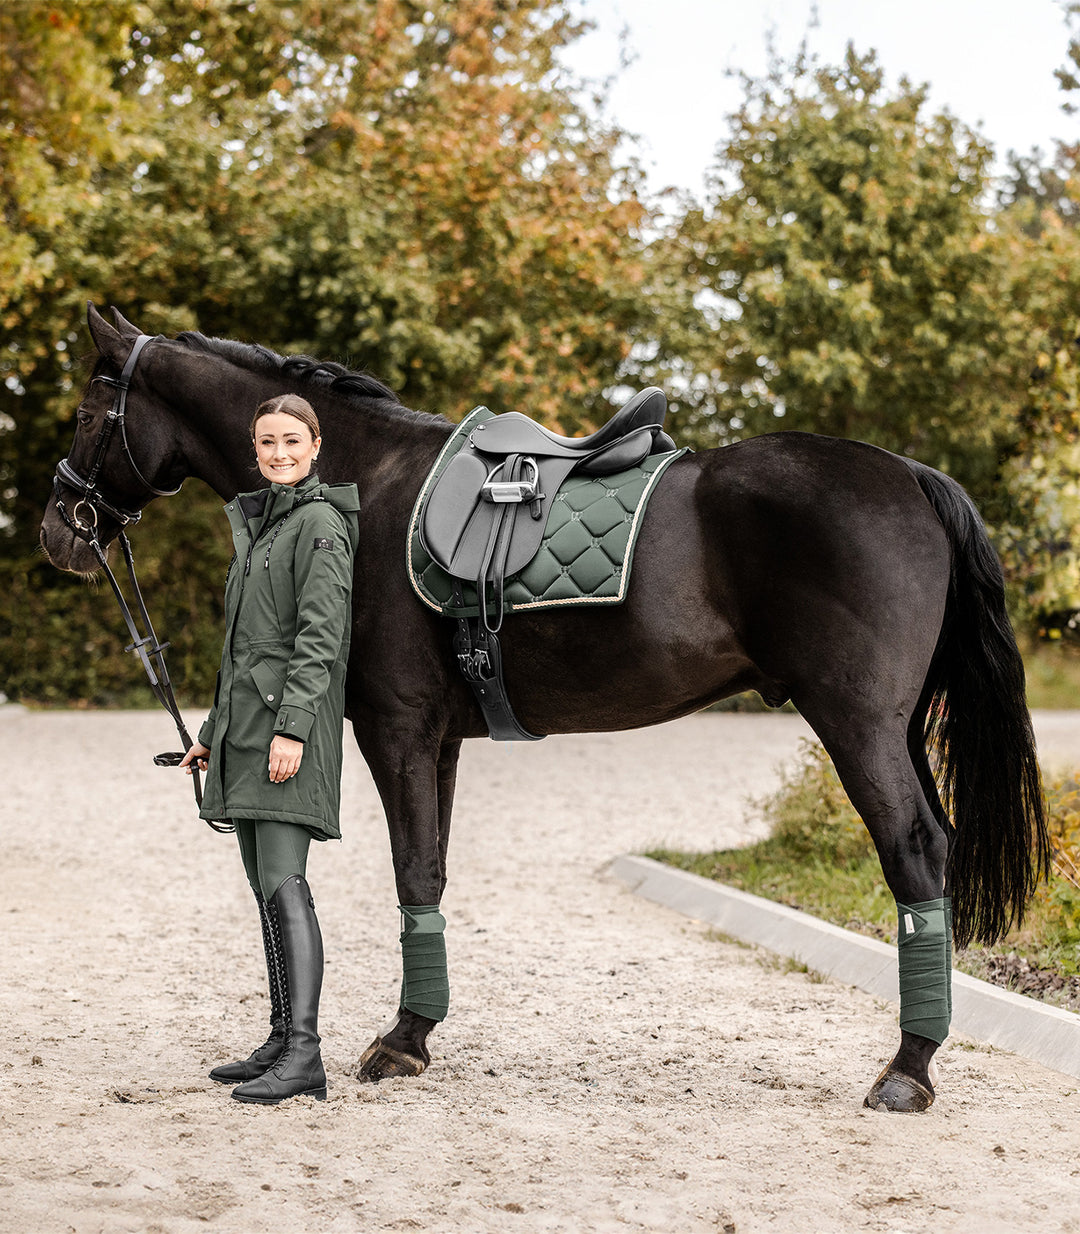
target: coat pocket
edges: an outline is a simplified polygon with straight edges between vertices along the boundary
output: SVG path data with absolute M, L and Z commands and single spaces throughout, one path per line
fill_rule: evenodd
M 275 712 L 280 708 L 287 669 L 283 666 L 266 661 L 261 661 L 250 668 L 250 674 L 265 706 Z

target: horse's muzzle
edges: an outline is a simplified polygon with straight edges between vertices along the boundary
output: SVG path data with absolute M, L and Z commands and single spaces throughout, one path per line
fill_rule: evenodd
M 40 527 L 39 540 L 42 549 L 50 564 L 62 570 L 85 575 L 92 574 L 100 568 L 99 559 L 85 539 L 81 539 L 61 518 L 54 505 L 50 504 L 47 508 Z

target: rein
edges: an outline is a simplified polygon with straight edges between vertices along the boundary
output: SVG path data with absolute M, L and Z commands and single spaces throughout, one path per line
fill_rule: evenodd
M 153 496 L 172 496 L 179 492 L 182 485 L 172 490 L 159 489 L 147 481 L 133 459 L 126 433 L 126 397 L 138 358 L 145 345 L 159 336 L 138 335 L 118 380 L 106 377 L 95 378 L 115 387 L 114 401 L 101 427 L 88 474 L 83 478 L 66 457 L 58 462 L 53 483 L 56 509 L 67 526 L 91 548 L 109 582 L 132 640 L 125 650 L 137 653 L 155 697 L 173 719 L 185 753 L 194 745 L 175 698 L 164 655 L 169 643 L 157 639 L 137 578 L 131 546 L 125 529 L 141 520 L 141 510 L 125 509 L 108 501 L 96 486 L 109 444 L 118 431 L 124 460 L 140 484 Z M 99 510 L 122 526 L 117 538 L 122 551 L 134 599 L 145 635 L 140 633 L 139 623 L 127 602 L 98 537 Z M 184 753 L 163 753 L 153 758 L 157 766 L 178 766 Z M 201 771 L 192 765 L 192 782 L 197 806 L 202 807 Z M 61 495 L 62 484 L 80 494 L 70 514 Z M 234 830 L 233 825 L 210 820 L 211 828 L 225 833 Z

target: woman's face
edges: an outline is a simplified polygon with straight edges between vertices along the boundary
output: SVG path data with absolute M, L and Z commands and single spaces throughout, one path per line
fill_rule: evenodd
M 261 416 L 256 424 L 254 441 L 259 469 L 262 475 L 272 482 L 293 486 L 308 476 L 321 444 L 321 437 L 312 439 L 311 431 L 303 421 L 287 413 L 279 412 Z

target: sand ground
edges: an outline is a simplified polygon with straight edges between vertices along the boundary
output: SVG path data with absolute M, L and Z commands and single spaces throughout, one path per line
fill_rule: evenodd
M 300 1098 L 273 1109 L 240 1105 L 205 1073 L 263 1040 L 267 1007 L 257 917 L 233 841 L 196 821 L 185 776 L 151 766 L 151 754 L 176 743 L 162 713 L 35 713 L 0 707 L 3 779 L 2 1020 L 14 1037 L 0 1069 L 0 1230 L 14 1234 L 148 1234 L 395 1231 L 775 1232 L 1080 1231 L 1080 1082 L 960 1038 L 940 1050 L 939 1101 L 921 1118 L 866 1112 L 860 1100 L 898 1041 L 895 1007 L 711 935 L 705 927 L 635 898 L 602 871 L 610 857 L 661 843 L 701 849 L 747 841 L 761 832 L 748 798 L 766 793 L 808 729 L 788 715 L 706 715 L 631 734 L 552 738 L 531 748 L 470 742 L 463 753 L 446 901 L 453 998 L 451 1015 L 432 1038 L 433 1064 L 423 1077 L 370 1086 L 355 1080 L 357 1057 L 396 1003 L 399 931 L 385 828 L 370 777 L 354 748 L 346 748 L 344 843 L 315 846 L 309 869 L 327 947 L 322 1026 L 330 1092 L 326 1104 Z M 1042 752 L 1052 764 L 1080 766 L 1080 720 L 1068 714 L 1036 717 Z

